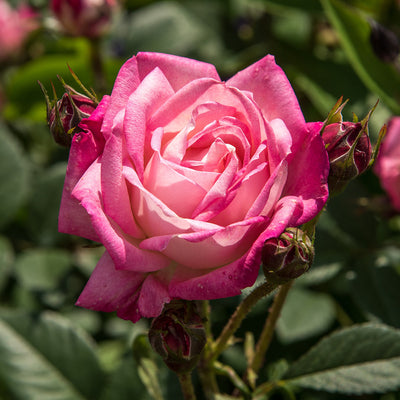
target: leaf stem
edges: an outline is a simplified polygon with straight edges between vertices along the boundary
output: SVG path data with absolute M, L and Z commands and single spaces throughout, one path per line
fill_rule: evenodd
M 274 299 L 259 339 L 256 345 L 253 358 L 249 364 L 245 376 L 245 380 L 254 388 L 258 372 L 264 363 L 266 353 L 272 340 L 275 327 L 288 293 L 294 281 L 289 281 L 289 282 L 281 286 Z
M 194 390 L 191 378 L 191 372 L 184 372 L 182 373 L 178 373 L 177 375 L 179 379 L 180 384 L 184 400 L 196 400 L 196 396 Z

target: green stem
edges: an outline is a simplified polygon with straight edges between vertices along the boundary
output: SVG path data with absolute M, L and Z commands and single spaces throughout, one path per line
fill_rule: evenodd
M 204 393 L 206 400 L 214 400 L 217 393 L 219 393 L 219 388 L 217 383 L 214 369 L 202 360 L 201 360 L 199 364 L 197 369 Z
M 209 352 L 207 361 L 211 365 L 225 349 L 229 340 L 239 327 L 241 323 L 258 300 L 272 292 L 277 286 L 277 284 L 272 282 L 265 282 L 253 290 L 238 306 L 220 335 L 216 340 L 210 352 Z
M 290 281 L 280 287 L 274 299 L 259 339 L 256 346 L 253 359 L 250 362 L 245 375 L 247 380 L 254 389 L 255 386 L 255 382 L 258 372 L 264 363 L 266 353 L 271 343 L 276 324 L 289 291 L 294 281 Z
M 177 374 L 179 379 L 184 400 L 196 400 L 196 396 L 194 390 L 191 378 L 191 373 L 189 372 L 185 372 L 183 373 L 179 373 Z
M 101 51 L 101 43 L 99 39 L 89 39 L 90 47 L 90 63 L 94 78 L 94 85 L 96 92 L 99 92 L 100 96 L 97 97 L 101 98 L 105 94 L 107 89 L 107 85 L 105 76 L 103 59 Z

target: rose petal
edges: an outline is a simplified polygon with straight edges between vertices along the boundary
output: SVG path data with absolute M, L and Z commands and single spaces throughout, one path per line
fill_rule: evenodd
M 150 148 L 150 139 L 147 130 L 147 120 L 167 99 L 173 95 L 173 91 L 167 80 L 159 68 L 156 68 L 148 74 L 130 97 L 126 105 L 123 127 L 126 139 L 127 150 L 133 161 L 139 177 L 142 178 L 144 169 L 145 157 L 146 153 L 145 148 L 146 143 Z
M 229 263 L 242 256 L 262 231 L 262 226 L 265 226 L 265 217 L 256 217 L 229 226 L 225 228 L 219 227 L 198 232 L 185 233 L 177 235 L 170 235 L 154 237 L 144 240 L 140 247 L 156 251 L 161 251 L 172 260 L 191 269 L 212 269 Z M 201 257 L 197 257 L 196 254 L 201 254 Z
M 138 239 L 144 237 L 144 233 L 137 224 L 133 215 L 128 192 L 125 181 L 122 175 L 122 168 L 124 160 L 126 157 L 126 150 L 124 147 L 122 124 L 123 118 L 123 113 L 118 113 L 113 128 L 113 134 L 106 143 L 103 153 L 101 163 L 101 187 L 103 207 L 105 214 L 113 219 L 117 223 L 124 233 Z
M 190 217 L 196 207 L 206 195 L 206 191 L 194 181 L 180 174 L 168 165 L 160 156 L 157 151 L 153 156 L 146 168 L 143 181 L 144 187 L 156 197 L 174 211 L 181 217 L 186 218 Z M 185 196 L 176 194 L 186 194 Z
M 262 121 L 262 117 L 261 112 L 254 102 L 241 92 L 235 88 L 227 86 L 223 83 L 210 79 L 203 78 L 189 83 L 180 90 L 163 105 L 152 117 L 149 123 L 149 128 L 153 130 L 160 126 L 164 126 L 164 132 L 180 132 L 192 119 L 192 111 L 199 106 L 211 102 L 219 103 L 224 106 L 232 107 L 236 109 L 236 118 L 248 126 L 248 140 L 254 152 L 262 140 L 266 139 L 265 127 Z
M 130 320 L 134 322 L 140 319 L 142 315 L 140 313 L 137 304 L 141 286 L 146 277 L 146 274 L 128 271 L 116 270 L 113 262 L 108 252 L 105 252 L 92 273 L 84 289 L 78 299 L 75 305 L 98 311 L 110 312 L 117 311 L 117 315 L 121 318 Z
M 239 72 L 227 81 L 227 85 L 235 87 L 242 90 L 246 90 L 252 93 L 254 100 L 261 109 L 267 121 L 271 121 L 277 118 L 282 119 L 292 135 L 294 142 L 301 142 L 307 132 L 303 115 L 292 87 L 285 74 L 280 67 L 276 65 L 274 57 L 268 54 L 267 56 L 243 70 Z
M 245 218 L 250 218 L 258 215 L 262 215 L 269 216 L 275 205 L 280 198 L 286 183 L 288 174 L 288 165 L 287 160 L 283 159 L 280 164 L 273 172 L 267 181 L 254 202 L 251 206 Z
M 124 109 L 129 97 L 136 89 L 140 82 L 139 74 L 136 57 L 133 57 L 124 63 L 119 72 L 115 81 L 111 96 L 110 104 L 105 115 L 102 130 L 106 138 L 110 136 L 114 118 L 121 109 Z
M 102 206 L 101 193 L 99 192 L 100 182 L 101 164 L 97 162 L 91 165 L 79 182 L 72 193 L 75 198 L 79 200 L 91 218 L 91 222 L 100 240 L 105 246 L 113 260 L 116 268 L 141 272 L 156 271 L 164 268 L 169 265 L 169 260 L 161 254 L 141 250 L 137 247 L 139 242 L 125 234 L 117 224 L 105 215 Z
M 296 223 L 298 225 L 305 223 L 314 217 L 321 211 L 327 200 L 329 194 L 327 183 L 327 178 L 329 171 L 329 159 L 322 139 L 316 130 L 309 141 L 304 142 L 302 147 L 297 150 L 293 155 L 293 159 L 290 160 L 290 167 L 286 186 L 283 192 L 283 196 L 294 196 L 300 198 L 303 204 L 303 213 Z
M 190 82 L 200 78 L 211 78 L 216 80 L 220 80 L 218 73 L 213 65 L 195 60 L 167 54 L 147 52 L 137 53 L 137 60 L 139 71 L 141 81 L 156 67 L 160 68 L 163 73 L 167 78 L 175 92 Z
M 98 157 L 103 150 L 104 144 L 104 140 L 100 132 L 100 128 L 103 118 L 105 110 L 109 104 L 110 98 L 105 95 L 96 109 L 90 117 L 81 121 L 82 128 L 92 128 L 93 133 L 88 130 L 75 134 L 72 141 L 64 186 L 60 208 L 58 225 L 59 231 L 84 237 L 93 240 L 98 241 L 98 237 L 91 225 L 90 221 L 86 212 L 77 200 L 71 196 L 72 191 L 76 184 L 87 169 Z
M 222 172 L 213 186 L 208 192 L 199 205 L 197 206 L 192 215 L 193 219 L 201 220 L 205 221 L 212 218 L 215 215 L 223 210 L 232 200 L 235 192 L 229 190 L 233 185 L 235 177 L 237 176 L 238 168 L 238 160 L 235 153 L 231 151 L 225 170 Z
M 149 274 L 144 281 L 141 289 L 140 294 L 138 301 L 138 306 L 140 314 L 144 317 L 150 318 L 155 317 L 161 314 L 164 304 L 171 301 L 168 291 L 167 285 L 159 279 L 157 279 L 157 274 Z

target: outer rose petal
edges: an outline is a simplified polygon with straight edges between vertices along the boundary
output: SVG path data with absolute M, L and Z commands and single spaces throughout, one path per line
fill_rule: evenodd
M 98 237 L 91 225 L 90 220 L 86 212 L 77 200 L 71 196 L 72 191 L 79 180 L 92 163 L 93 163 L 102 152 L 104 147 L 104 140 L 100 132 L 100 128 L 105 111 L 109 105 L 110 97 L 105 95 L 98 106 L 89 118 L 82 120 L 80 125 L 85 129 L 85 131 L 75 134 L 72 142 L 62 197 L 59 218 L 59 231 L 80 236 L 97 241 Z
M 218 73 L 213 65 L 195 60 L 168 54 L 146 52 L 144 53 L 138 53 L 136 57 L 138 65 L 140 77 L 141 80 L 155 68 L 160 68 L 163 73 L 167 78 L 172 87 L 176 91 L 188 83 L 196 79 L 203 78 L 211 78 L 216 80 L 220 80 Z
M 91 223 L 98 235 L 99 239 L 105 246 L 114 261 L 116 269 L 132 270 L 140 272 L 148 272 L 161 270 L 169 265 L 169 260 L 161 254 L 138 249 L 138 244 L 135 240 L 122 231 L 120 227 L 104 213 L 102 206 L 101 192 L 99 192 L 100 184 L 100 176 L 101 164 L 98 162 L 91 165 L 74 189 L 72 195 L 78 199 L 86 210 L 91 219 Z
M 295 152 L 294 158 L 290 160 L 290 167 L 289 174 L 283 196 L 293 196 L 298 197 L 302 200 L 303 206 L 303 213 L 298 220 L 291 222 L 297 226 L 306 222 L 313 218 L 323 207 L 327 200 L 329 195 L 327 182 L 327 178 L 329 171 L 329 159 L 323 141 L 317 130 L 314 130 L 314 136 L 311 140 L 307 142 Z M 318 169 L 313 167 L 318 165 Z
M 232 86 L 245 91 L 251 92 L 255 101 L 261 109 L 266 119 L 270 121 L 277 118 L 282 119 L 292 135 L 294 141 L 302 141 L 305 132 L 305 121 L 295 94 L 285 74 L 280 67 L 276 65 L 274 56 L 268 55 L 267 56 L 243 70 L 239 72 L 227 81 L 227 85 Z
M 127 271 L 116 270 L 113 262 L 107 251 L 105 252 L 92 273 L 83 291 L 77 301 L 76 305 L 94 310 L 108 312 L 117 311 L 117 315 L 122 318 L 131 320 L 135 322 L 141 318 L 137 305 L 137 300 L 139 296 L 141 286 L 146 277 L 146 274 Z

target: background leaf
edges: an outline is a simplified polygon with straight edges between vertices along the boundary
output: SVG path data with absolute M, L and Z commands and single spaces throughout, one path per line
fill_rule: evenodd
M 91 343 L 83 332 L 70 325 L 68 321 L 52 313 L 44 313 L 36 317 L 32 317 L 25 313 L 7 312 L 2 311 L 0 315 L 0 379 L 15 399 L 61 400 L 97 399 L 103 383 L 103 373 L 100 367 Z
M 400 331 L 384 325 L 365 324 L 367 325 L 354 326 L 338 331 L 323 339 L 289 368 L 284 378 L 290 382 L 300 386 L 320 390 L 350 394 L 380 393 L 395 390 L 400 387 Z
M 334 303 L 329 295 L 322 293 L 314 292 L 310 290 L 297 288 L 292 288 L 289 292 L 277 324 L 277 334 L 280 340 L 284 343 L 288 343 L 308 338 L 326 331 L 332 324 L 335 318 L 335 308 Z
M 55 249 L 43 249 L 37 248 L 26 251 L 17 257 L 15 268 L 15 272 L 18 280 L 23 287 L 32 290 L 47 290 L 56 288 L 64 275 L 71 265 L 71 257 L 69 253 L 63 250 Z
M 322 4 L 329 19 L 341 39 L 342 45 L 350 62 L 357 73 L 367 87 L 374 92 L 378 94 L 387 105 L 391 108 L 394 113 L 400 113 L 400 74 L 393 65 L 386 64 L 382 61 L 374 54 L 369 40 L 369 36 L 371 31 L 370 25 L 357 9 L 349 7 L 342 2 L 337 0 L 322 0 Z
M 28 192 L 28 186 L 29 168 L 27 159 L 23 151 L 21 146 L 18 142 L 12 135 L 8 128 L 0 121 L 0 207 L 0 228 L 13 218 L 15 214 L 24 201 Z

